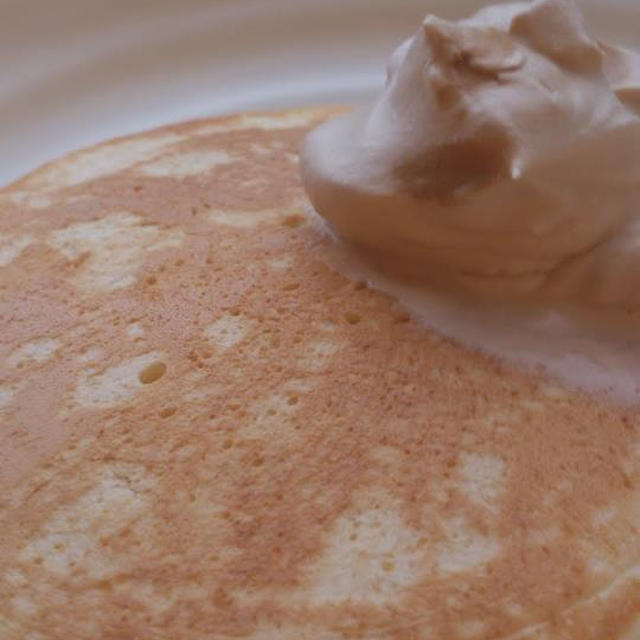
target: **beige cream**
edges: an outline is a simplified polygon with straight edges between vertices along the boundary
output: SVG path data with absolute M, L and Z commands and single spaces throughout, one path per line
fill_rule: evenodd
M 467 20 L 451 23 L 429 15 L 413 38 L 402 44 L 391 58 L 386 88 L 370 108 L 333 119 L 316 129 L 306 141 L 301 163 L 305 186 L 314 206 L 338 235 L 365 252 L 387 270 L 429 282 L 509 298 L 532 297 L 620 307 L 640 304 L 640 219 L 636 210 L 640 183 L 640 55 L 600 42 L 589 33 L 573 0 L 540 0 L 486 8 Z

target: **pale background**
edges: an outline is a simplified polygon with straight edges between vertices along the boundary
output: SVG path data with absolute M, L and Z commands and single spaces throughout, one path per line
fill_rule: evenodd
M 446 17 L 458 17 L 485 3 L 478 0 L 34 0 L 0 0 L 0 186 L 43 162 L 72 149 L 110 137 L 179 120 L 239 110 L 282 107 L 323 102 L 353 102 L 367 98 L 383 80 L 384 61 L 397 42 L 416 29 L 422 16 L 431 11 Z M 640 0 L 583 0 L 598 32 L 640 46 Z

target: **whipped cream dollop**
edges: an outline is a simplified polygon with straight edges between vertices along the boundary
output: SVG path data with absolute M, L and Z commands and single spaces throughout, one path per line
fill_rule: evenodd
M 314 207 L 340 237 L 385 270 L 413 279 L 504 297 L 541 298 L 624 308 L 640 306 L 640 54 L 598 41 L 587 32 L 581 13 L 572 0 L 535 0 L 489 7 L 467 19 L 453 23 L 428 15 L 415 35 L 396 50 L 389 63 L 386 87 L 371 106 L 328 121 L 309 135 L 303 148 L 301 165 L 304 184 Z

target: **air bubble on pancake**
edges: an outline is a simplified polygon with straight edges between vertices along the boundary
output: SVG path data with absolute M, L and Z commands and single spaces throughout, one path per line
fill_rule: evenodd
M 0 267 L 4 267 L 12 263 L 22 252 L 25 248 L 32 244 L 34 240 L 33 236 L 29 234 L 24 234 L 26 235 L 14 236 L 0 235 Z
M 145 504 L 144 493 L 139 489 L 147 489 L 151 483 L 142 470 L 129 465 L 103 468 L 96 485 L 72 504 L 61 508 L 41 528 L 39 537 L 32 540 L 23 548 L 18 557 L 23 564 L 39 566 L 46 571 L 62 577 L 68 577 L 75 572 L 80 571 L 95 579 L 104 578 L 113 574 L 116 568 L 103 553 L 98 539 L 116 534 L 123 529 L 142 511 Z
M 504 462 L 499 458 L 488 454 L 463 453 L 460 457 L 461 474 L 463 479 L 461 488 L 466 496 L 475 504 L 495 511 L 498 506 L 497 502 L 504 489 Z
M 152 352 L 125 361 L 109 368 L 100 373 L 90 375 L 78 381 L 72 397 L 77 405 L 89 408 L 106 408 L 119 405 L 132 399 L 137 392 L 146 386 L 139 378 L 140 373 L 153 364 L 163 361 L 160 353 Z
M 339 350 L 339 345 L 335 340 L 325 339 L 315 339 L 305 344 L 299 353 L 297 363 L 301 368 L 310 372 L 319 372 L 326 368 Z
M 228 314 L 220 318 L 205 328 L 204 332 L 207 340 L 221 352 L 225 351 L 239 343 L 245 336 L 248 332 L 250 327 L 250 321 L 245 317 L 241 315 L 232 315 Z
M 133 340 L 137 340 L 143 337 L 146 332 L 143 326 L 140 322 L 133 322 L 127 326 L 126 330 L 127 336 Z
M 75 186 L 91 180 L 111 175 L 128 168 L 140 162 L 150 159 L 169 146 L 180 142 L 184 137 L 174 134 L 163 135 L 117 141 L 95 148 L 79 152 L 57 162 L 46 166 L 25 179 L 21 184 L 31 189 L 41 189 L 56 190 L 61 188 Z
M 154 224 L 146 224 L 141 216 L 127 212 L 119 212 L 91 222 L 78 223 L 50 233 L 48 244 L 70 260 L 79 261 L 70 279 L 74 285 L 90 293 L 115 290 L 129 286 L 135 282 L 136 271 L 143 265 L 147 254 L 151 252 L 180 246 L 184 240 L 184 231 L 177 229 L 164 229 Z
M 167 368 L 166 364 L 161 361 L 154 361 L 141 369 L 138 374 L 138 378 L 141 383 L 145 385 L 152 384 L 162 378 L 166 372 Z
M 76 358 L 77 362 L 82 364 L 94 362 L 100 358 L 103 354 L 103 350 L 96 346 L 89 346 L 80 353 Z
M 402 597 L 405 588 L 415 583 L 420 576 L 419 569 L 423 563 L 422 553 L 419 549 L 417 532 L 408 527 L 398 512 L 385 501 L 384 507 L 348 512 L 338 519 L 328 540 L 324 553 L 310 571 L 311 582 L 310 597 L 315 604 L 338 603 L 346 601 L 387 605 Z
M 500 548 L 497 541 L 473 529 L 463 516 L 457 515 L 442 522 L 445 539 L 435 544 L 435 549 L 438 568 L 441 574 L 449 574 L 470 572 L 484 565 L 497 556 Z
M 141 165 L 136 168 L 142 173 L 151 177 L 170 177 L 177 178 L 203 174 L 218 166 L 230 164 L 234 160 L 225 150 L 205 150 L 171 154 L 163 156 L 149 163 Z
M 43 363 L 52 357 L 62 344 L 60 340 L 51 338 L 42 338 L 24 344 L 14 350 L 8 358 L 7 362 L 10 366 L 19 367 L 29 362 Z

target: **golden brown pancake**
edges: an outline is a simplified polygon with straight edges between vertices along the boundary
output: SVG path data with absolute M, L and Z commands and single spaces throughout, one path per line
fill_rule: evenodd
M 329 265 L 327 241 L 314 223 L 299 182 L 296 152 L 306 131 L 331 112 L 318 109 L 192 122 L 110 142 L 49 164 L 0 193 L 0 277 L 2 332 L 0 359 L 0 639 L 5 640 L 334 640 L 355 638 L 425 640 L 630 640 L 640 638 L 640 419 L 638 408 L 623 408 L 517 371 L 427 331 L 388 296 L 349 279 Z

